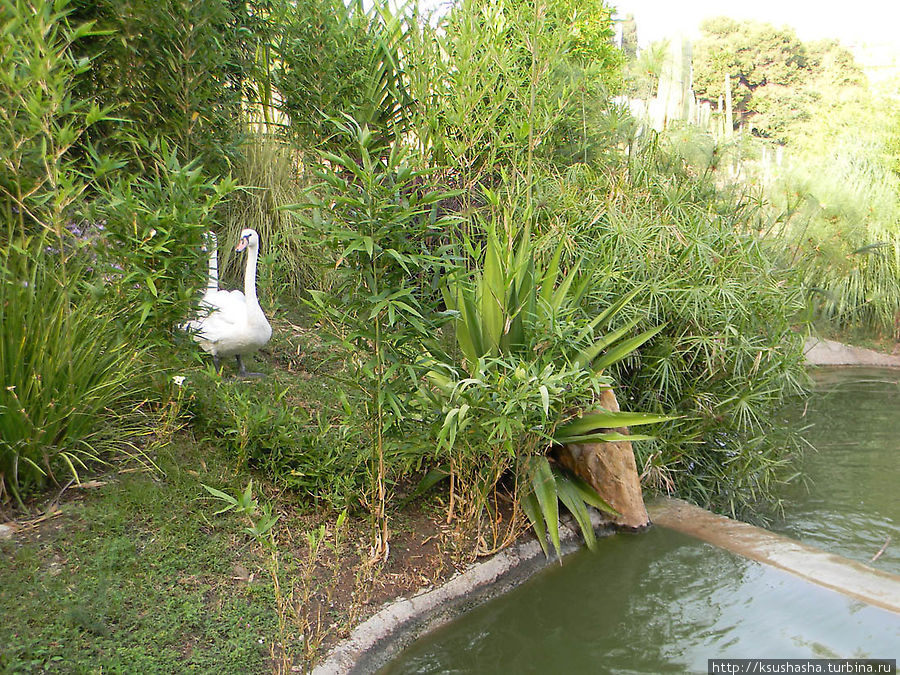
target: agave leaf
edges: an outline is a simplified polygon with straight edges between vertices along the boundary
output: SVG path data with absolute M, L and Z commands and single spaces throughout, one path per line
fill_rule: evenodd
M 510 289 L 509 294 L 509 304 L 507 310 L 508 315 L 501 339 L 502 353 L 509 353 L 512 346 L 522 346 L 524 338 L 524 329 L 518 305 L 519 299 L 516 287 L 513 283 Z
M 610 305 L 594 318 L 591 322 L 579 336 L 579 339 L 584 339 L 590 331 L 598 325 L 602 325 L 606 323 L 615 316 L 636 296 L 640 289 L 636 288 L 620 298 L 614 303 Z
M 580 258 L 574 265 L 555 291 L 552 296 L 550 305 L 554 311 L 554 314 L 558 313 L 564 302 L 568 296 L 572 284 L 580 269 L 582 260 Z
M 553 292 L 559 272 L 559 263 L 563 248 L 562 241 L 557 248 L 541 280 L 540 297 L 541 301 L 546 304 L 550 304 Z
M 536 497 L 547 528 L 550 539 L 558 555 L 560 554 L 558 499 L 556 483 L 548 461 L 546 457 L 534 457 L 529 466 L 533 492 Z
M 662 422 L 674 419 L 670 416 L 636 412 L 618 412 L 601 410 L 585 414 L 581 417 L 566 423 L 557 427 L 554 438 L 580 436 L 598 429 L 612 429 L 622 427 L 629 427 Z
M 660 325 L 628 340 L 622 341 L 601 356 L 594 360 L 592 364 L 593 369 L 599 371 L 623 359 L 633 352 L 636 348 L 643 344 L 660 332 L 665 325 Z
M 486 355 L 486 350 L 484 342 L 484 329 L 482 320 L 478 312 L 473 294 L 460 287 L 459 296 L 459 304 L 462 326 L 457 321 L 457 335 L 459 340 L 459 330 L 461 326 L 468 344 L 459 344 L 470 364 L 476 363 L 478 359 Z
M 583 367 L 589 366 L 602 351 L 620 339 L 632 329 L 640 321 L 640 317 L 629 322 L 611 333 L 605 335 L 597 340 L 590 346 L 583 350 L 576 359 L 576 365 Z
M 589 513 L 586 507 L 580 491 L 573 486 L 568 475 L 555 471 L 557 490 L 559 499 L 574 517 L 580 528 L 585 542 L 589 549 L 594 550 L 596 539 Z
M 531 230 L 530 223 L 526 223 L 521 235 L 518 248 L 514 260 L 514 268 L 516 276 L 517 286 L 519 297 L 526 297 L 533 292 L 533 272 L 534 268 L 533 257 L 533 249 L 531 237 Z
M 547 546 L 546 533 L 546 529 L 538 500 L 533 492 L 529 492 L 521 497 L 520 504 L 525 514 L 535 531 L 539 543 L 545 555 L 549 557 L 549 551 Z
M 640 441 L 653 440 L 657 437 L 648 435 L 633 435 L 623 434 L 616 432 L 600 432 L 573 436 L 556 434 L 554 437 L 554 442 L 562 444 L 602 442 L 633 442 Z
M 500 246 L 493 229 L 488 235 L 482 276 L 480 280 L 481 292 L 480 302 L 483 328 L 482 337 L 484 341 L 484 346 L 491 355 L 498 355 L 501 336 L 504 328 L 506 311 L 506 285 L 500 259 Z
M 597 509 L 615 516 L 622 515 L 605 501 L 588 483 L 578 476 L 569 474 L 569 483 L 573 489 L 577 491 L 583 501 Z

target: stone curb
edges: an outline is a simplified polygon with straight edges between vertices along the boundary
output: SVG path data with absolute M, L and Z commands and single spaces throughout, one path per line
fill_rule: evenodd
M 445 624 L 494 597 L 498 596 L 521 584 L 537 572 L 556 562 L 555 556 L 546 557 L 536 539 L 528 539 L 498 553 L 484 562 L 474 564 L 438 588 L 389 603 L 374 615 L 354 629 L 349 637 L 334 648 L 320 665 L 313 669 L 313 675 L 357 675 L 376 672 L 422 635 Z M 570 519 L 562 519 L 560 526 L 561 553 L 566 556 L 582 547 L 582 540 L 576 524 Z M 592 523 L 598 536 L 606 536 L 616 532 L 598 512 L 592 510 Z
M 804 360 L 807 366 L 872 366 L 892 368 L 900 368 L 900 356 L 888 355 L 872 350 L 856 347 L 834 341 L 809 337 L 806 341 L 804 348 Z
M 647 504 L 654 525 L 675 530 L 736 554 L 786 571 L 808 581 L 871 605 L 900 614 L 900 576 L 886 572 L 749 524 L 716 514 L 679 499 L 661 497 Z

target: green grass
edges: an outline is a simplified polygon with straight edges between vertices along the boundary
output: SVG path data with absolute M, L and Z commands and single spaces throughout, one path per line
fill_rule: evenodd
M 216 453 L 204 452 L 201 459 L 194 444 L 183 438 L 159 453 L 158 463 L 165 474 L 122 473 L 105 476 L 106 485 L 64 494 L 59 515 L 10 541 L 0 542 L 0 606 L 5 608 L 0 633 L 0 673 L 162 673 L 185 672 L 253 673 L 268 671 L 270 642 L 277 636 L 277 621 L 269 578 L 257 548 L 241 531 L 241 523 L 227 515 L 212 517 L 213 509 L 199 483 L 236 487 L 247 479 L 230 470 Z M 235 564 L 255 573 L 253 582 L 236 579 Z

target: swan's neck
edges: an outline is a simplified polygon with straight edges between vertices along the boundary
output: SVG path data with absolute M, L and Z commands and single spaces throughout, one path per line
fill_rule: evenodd
M 218 290 L 218 276 L 217 253 L 217 247 L 215 237 L 211 237 L 209 261 L 208 267 L 209 267 L 207 291 L 213 292 Z
M 248 247 L 247 260 L 245 269 L 244 288 L 244 294 L 249 307 L 259 308 L 256 287 L 256 276 L 258 252 L 257 247 Z

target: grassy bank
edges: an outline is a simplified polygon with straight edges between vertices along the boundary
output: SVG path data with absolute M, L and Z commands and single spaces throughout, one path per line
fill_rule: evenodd
M 341 401 L 322 374 L 306 368 L 328 368 L 327 349 L 316 336 L 316 327 L 295 314 L 290 319 L 276 319 L 278 334 L 257 365 L 268 377 L 253 382 L 214 378 L 200 365 L 187 367 L 177 419 L 163 434 L 145 440 L 152 463 L 115 464 L 29 502 L 30 514 L 6 512 L 17 528 L 12 538 L 0 541 L 0 604 L 7 609 L 0 630 L 0 673 L 197 672 L 240 673 L 303 672 L 354 625 L 389 599 L 441 582 L 471 559 L 472 543 L 443 521 L 446 507 L 440 494 L 416 500 L 391 512 L 392 553 L 385 563 L 372 563 L 369 517 L 341 488 L 353 484 L 352 472 L 319 492 L 320 499 L 303 498 L 317 481 L 316 467 L 333 465 L 333 454 L 353 452 L 341 442 Z M 229 411 L 256 410 L 257 422 L 238 416 L 200 424 L 195 416 L 211 396 Z M 250 484 L 254 508 L 216 513 L 228 504 L 212 495 L 205 485 L 240 500 Z M 250 532 L 268 508 L 279 520 L 263 535 Z M 273 421 L 273 410 L 247 401 L 276 400 L 292 415 Z M 396 485 L 396 504 L 415 486 Z M 306 493 L 297 490 L 298 482 L 309 486 Z

